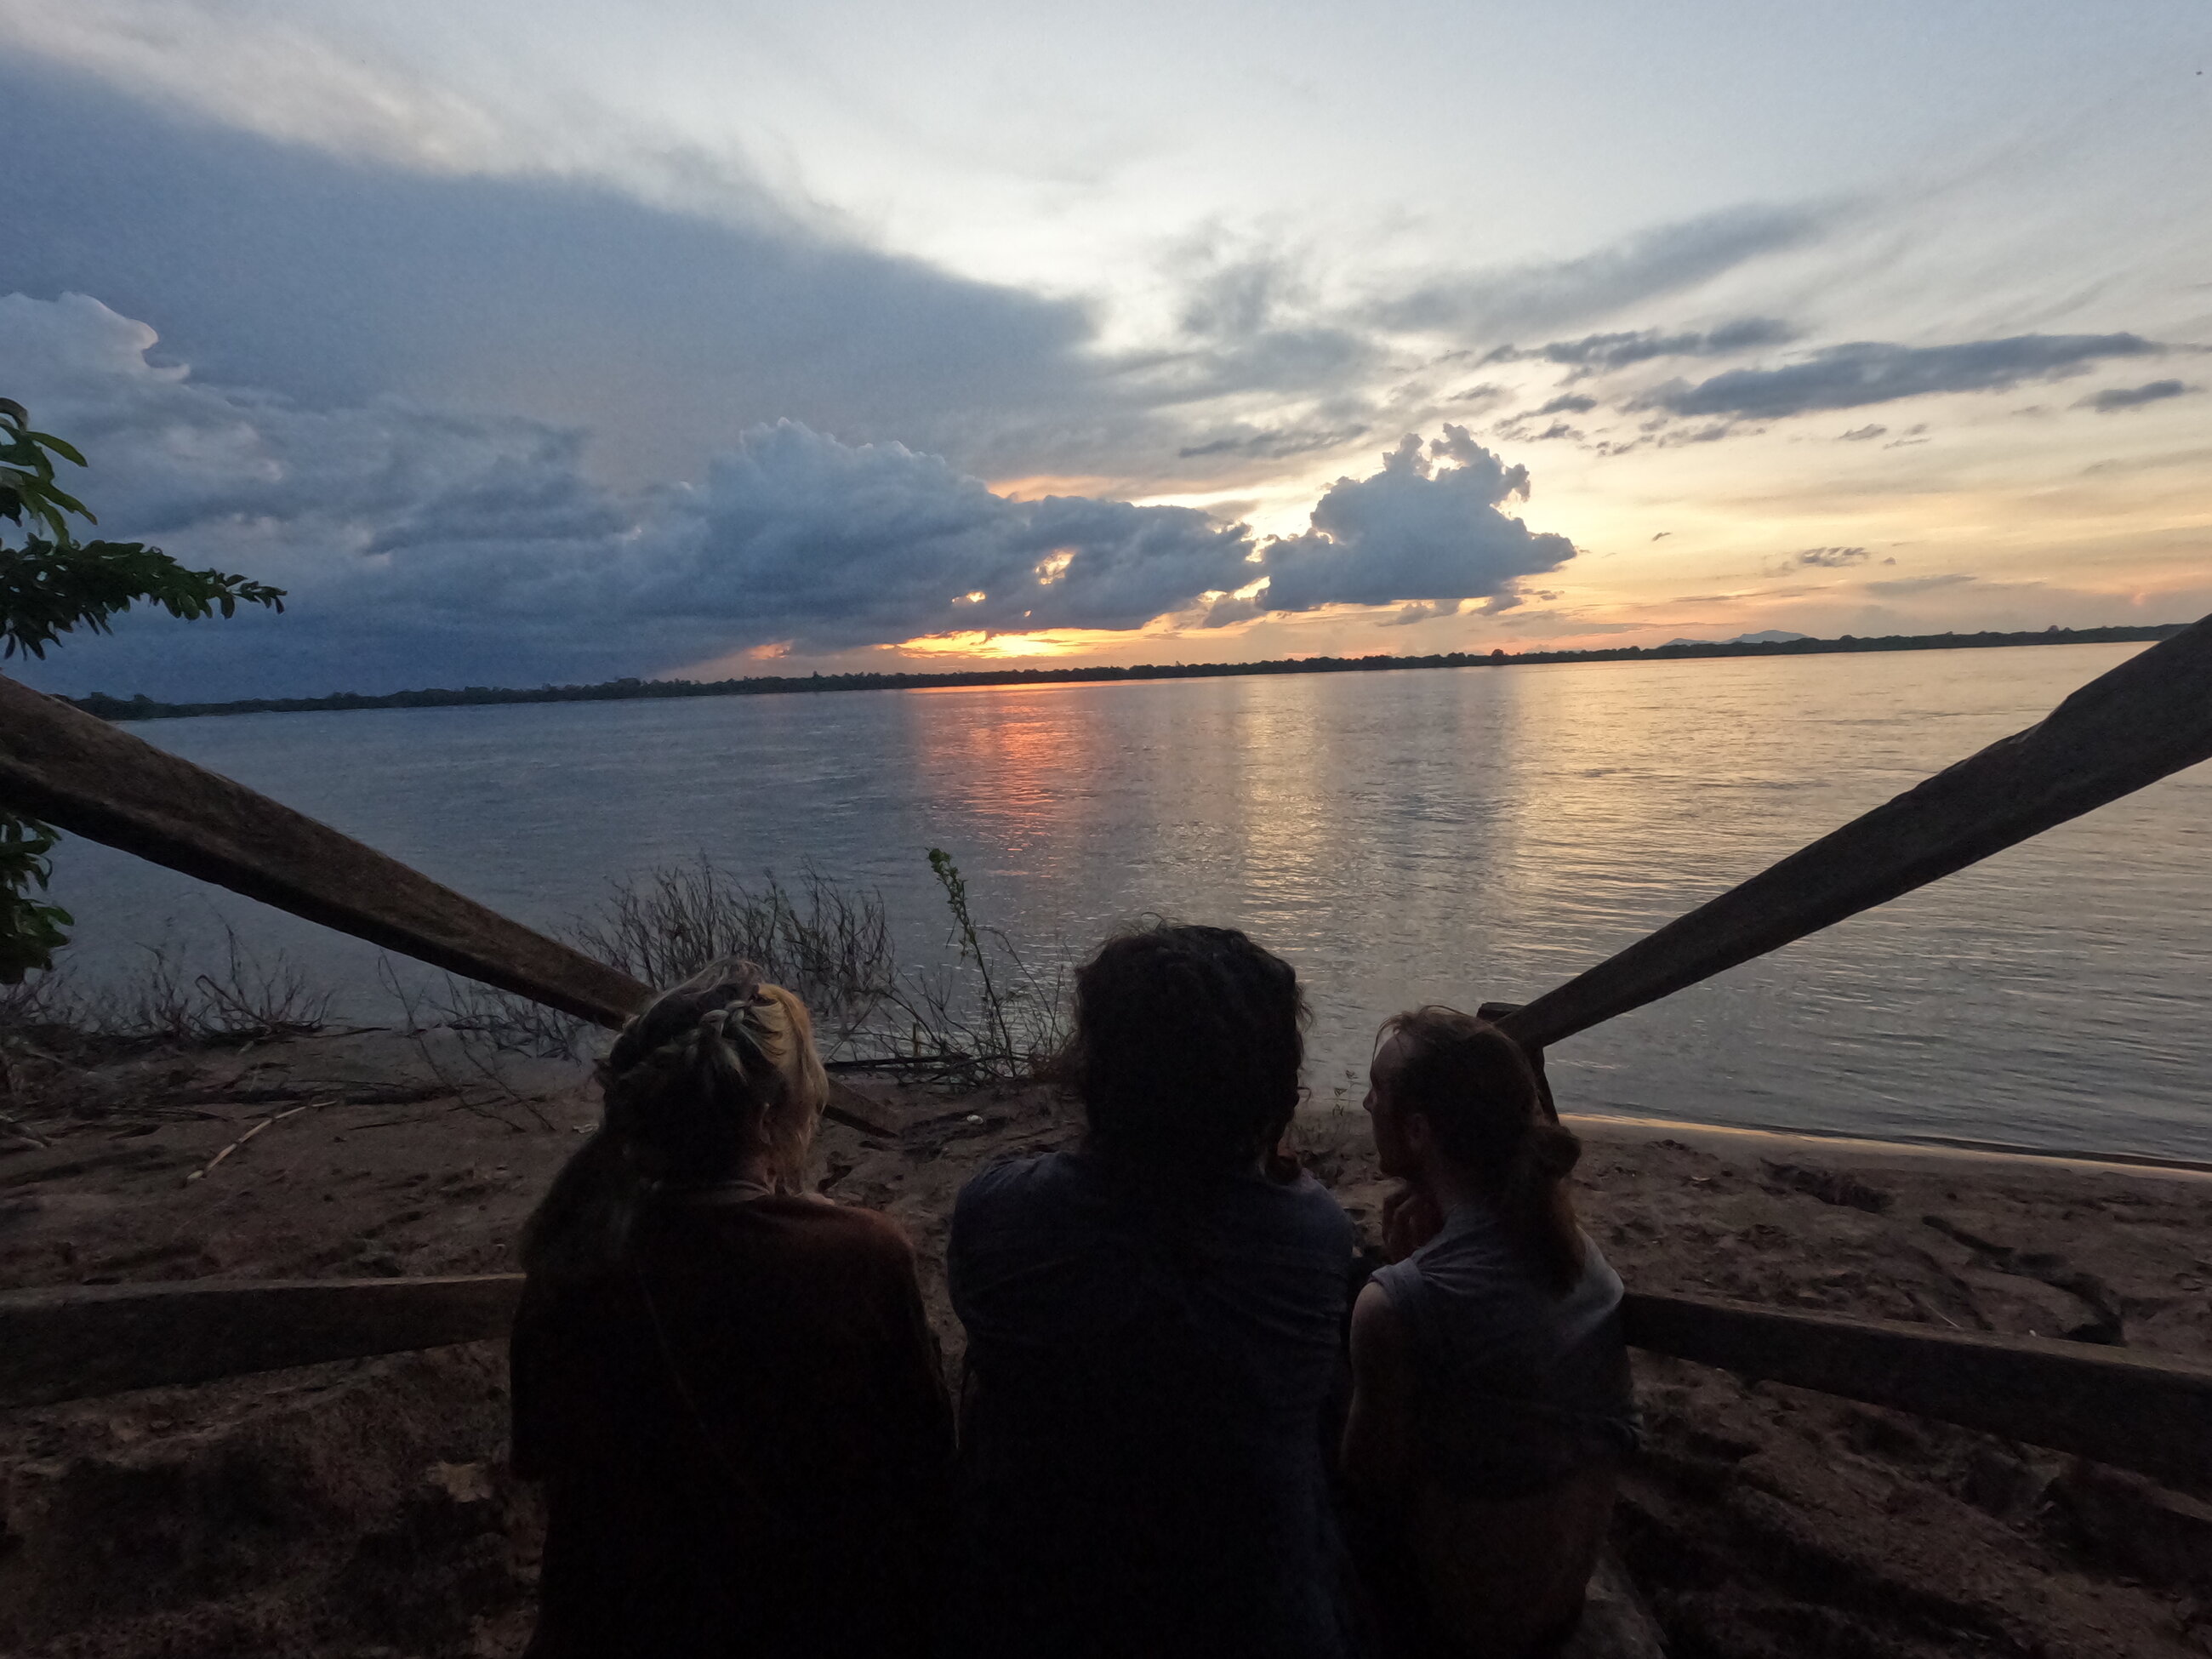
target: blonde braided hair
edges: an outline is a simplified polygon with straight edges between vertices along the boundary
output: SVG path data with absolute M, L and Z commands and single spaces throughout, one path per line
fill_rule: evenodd
M 524 1264 L 532 1272 L 581 1273 L 608 1268 L 622 1256 L 640 1202 L 654 1189 L 720 1182 L 749 1157 L 763 1157 L 776 1190 L 797 1190 L 828 1086 L 804 1003 L 786 988 L 764 982 L 757 965 L 731 957 L 716 962 L 658 997 L 627 1024 L 597 1070 L 605 1108 L 600 1128 L 563 1168 L 524 1230 Z

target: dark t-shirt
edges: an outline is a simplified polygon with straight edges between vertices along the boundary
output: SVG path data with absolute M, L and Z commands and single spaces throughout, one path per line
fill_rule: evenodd
M 1281 1183 L 1255 1174 L 1223 1177 L 1176 1200 L 1086 1153 L 1055 1153 L 993 1167 L 968 1183 L 954 1212 L 948 1262 L 951 1297 L 969 1335 L 950 1652 L 984 1659 L 1267 1655 L 1271 1659 L 1334 1659 L 1347 1651 L 1344 1567 L 1328 1503 L 1320 1417 L 1335 1382 L 1352 1228 L 1332 1197 L 1309 1176 Z
M 951 1420 L 935 1346 L 920 1302 L 910 1244 L 890 1221 L 806 1197 L 658 1200 L 639 1218 L 629 1262 L 599 1281 L 527 1285 L 513 1336 L 514 1462 L 518 1474 L 547 1482 L 549 1517 L 532 1659 L 690 1659 L 690 1656 L 912 1656 L 927 1646 L 951 1445 Z

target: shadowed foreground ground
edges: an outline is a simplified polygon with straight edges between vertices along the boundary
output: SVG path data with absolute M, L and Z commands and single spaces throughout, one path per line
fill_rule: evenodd
M 538 1529 L 532 1495 L 504 1474 L 504 1356 L 483 1344 L 0 1415 L 0 1654 L 13 1656 L 507 1656 L 526 1638 Z M 1629 1478 L 1614 1538 L 1678 1656 L 1910 1659 L 1936 1654 L 2152 1656 L 2212 1651 L 2212 1491 L 2189 1495 L 1990 1437 L 1672 1361 L 1639 1361 L 1651 1446 Z M 51 1145 L 0 1139 L 0 1285 L 504 1270 L 519 1222 L 596 1110 L 562 1069 L 512 1066 L 497 1088 L 451 1046 L 368 1034 L 19 1075 L 14 1111 Z M 2118 1340 L 2145 1351 L 2212 1361 L 2212 1181 L 1593 1125 L 1578 1188 L 1585 1224 L 1632 1284 L 1978 1329 Z M 883 1085 L 867 1092 L 903 1133 L 879 1138 L 830 1126 L 817 1146 L 817 1178 L 833 1195 L 902 1218 L 923 1249 L 926 1291 L 951 1365 L 960 1352 L 940 1278 L 945 1220 L 958 1184 L 988 1158 L 1060 1144 L 1072 1125 L 1041 1091 L 951 1099 Z M 1360 1116 L 1323 1117 L 1304 1130 L 1308 1164 L 1370 1227 L 1381 1197 Z M 297 1106 L 198 1181 L 186 1180 L 254 1123 Z

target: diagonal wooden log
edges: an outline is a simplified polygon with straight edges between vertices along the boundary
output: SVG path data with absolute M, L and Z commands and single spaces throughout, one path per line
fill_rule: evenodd
M 2212 1491 L 2212 1370 L 2075 1342 L 1947 1332 L 1922 1325 L 1774 1309 L 1706 1297 L 1631 1293 L 1622 1306 L 1626 1336 L 1636 1347 L 1995 1433 L 2134 1470 L 2191 1490 Z M 229 1376 L 505 1336 L 521 1290 L 519 1274 L 304 1281 L 207 1281 L 0 1292 L 0 1411 L 144 1388 L 191 1384 Z
M 242 785 L 185 761 L 71 706 L 0 676 L 0 801 L 76 834 L 229 889 L 304 918 L 607 1027 L 618 1027 L 652 996 L 652 988 L 457 893 L 392 858 Z M 839 1089 L 824 1115 L 871 1134 L 896 1135 L 899 1131 L 851 1089 Z
M 648 988 L 575 950 L 521 926 L 330 827 L 66 704 L 0 676 L 0 801 L 87 839 L 117 848 L 446 969 L 517 994 L 599 1024 L 618 1027 L 651 994 Z
M 2080 688 L 2038 725 L 1997 742 L 1818 841 L 1508 1016 L 1500 1024 L 1525 1044 L 1539 1049 L 1920 887 L 2212 756 L 2212 617 L 2205 618 Z

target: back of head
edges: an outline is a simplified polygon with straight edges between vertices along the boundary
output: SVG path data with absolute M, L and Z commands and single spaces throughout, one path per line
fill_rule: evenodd
M 1395 1016 L 1383 1024 L 1381 1041 L 1397 1040 L 1397 1060 L 1389 1090 L 1395 1109 L 1425 1117 L 1440 1152 L 1483 1192 L 1554 1289 L 1563 1293 L 1574 1285 L 1583 1267 L 1583 1252 L 1565 1181 L 1580 1157 L 1579 1139 L 1548 1115 L 1534 1067 L 1520 1045 L 1498 1028 L 1458 1010 L 1432 1005 Z
M 1244 1167 L 1275 1145 L 1297 1108 L 1303 1056 L 1304 1003 L 1292 968 L 1236 930 L 1188 925 L 1154 925 L 1109 939 L 1075 975 L 1075 1028 L 1060 1067 L 1086 1109 L 1091 1147 L 1103 1157 L 1164 1176 L 1204 1176 Z
M 656 1186 L 705 1184 L 727 1179 L 746 1163 L 758 1158 L 778 1187 L 798 1182 L 828 1088 L 805 1006 L 793 992 L 763 981 L 757 966 L 735 958 L 719 961 L 659 997 L 628 1024 L 597 1069 L 605 1106 L 601 1128 L 565 1166 L 525 1229 L 523 1259 L 531 1271 L 589 1271 L 609 1267 L 623 1253 L 639 1200 Z

